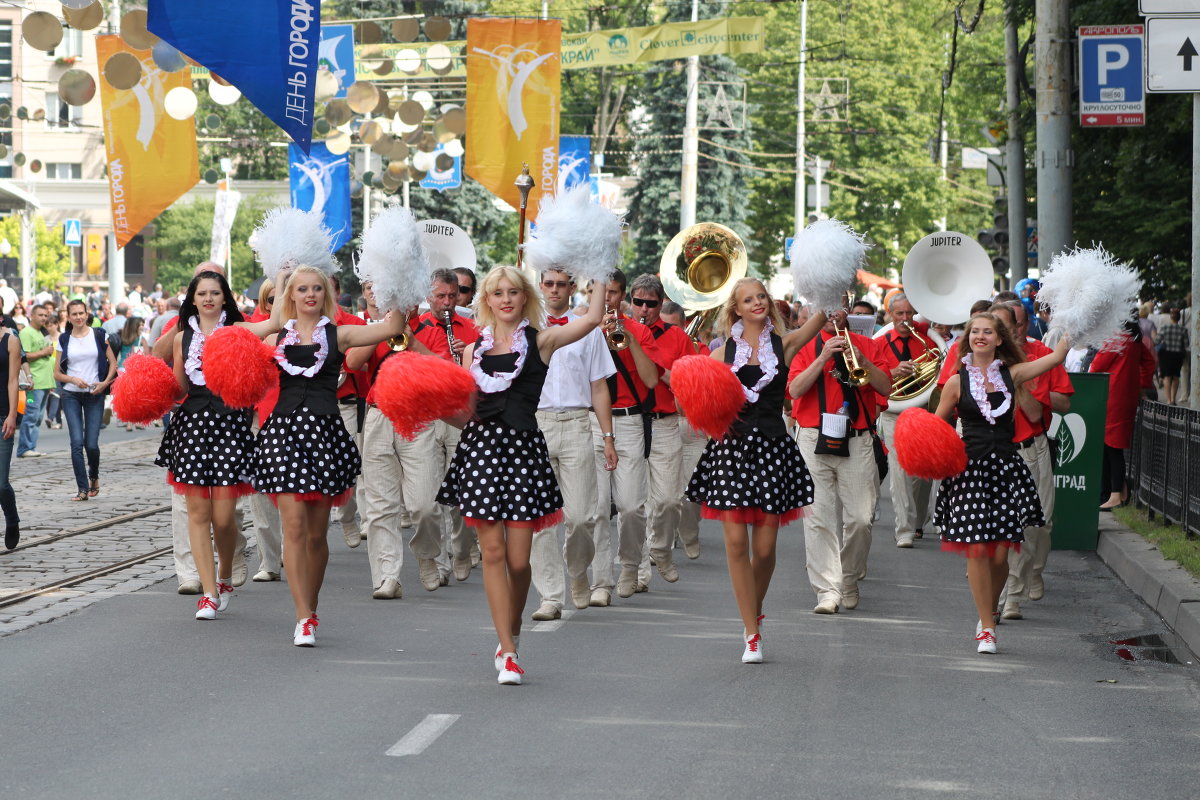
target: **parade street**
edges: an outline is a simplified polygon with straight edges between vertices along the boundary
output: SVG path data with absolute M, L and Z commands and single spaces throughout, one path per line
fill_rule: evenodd
M 780 532 L 779 563 L 765 612 L 765 665 L 745 665 L 718 527 L 705 522 L 701 558 L 680 561 L 681 580 L 669 586 L 656 575 L 650 592 L 541 623 L 526 622 L 521 644 L 524 686 L 497 686 L 491 658 L 495 642 L 478 572 L 431 594 L 421 588 L 411 556 L 403 566 L 403 600 L 373 601 L 364 545 L 350 551 L 334 525 L 316 648 L 292 647 L 292 607 L 286 583 L 246 583 L 216 622 L 195 622 L 193 599 L 177 595 L 169 555 L 145 563 L 147 588 L 119 578 L 64 590 L 81 609 L 43 607 L 43 623 L 0 637 L 0 670 L 7 682 L 0 708 L 5 759 L 0 798 L 328 797 L 781 797 L 1180 798 L 1196 796 L 1200 672 L 1183 646 L 1140 649 L 1110 643 L 1119 639 L 1173 645 L 1171 631 L 1091 553 L 1054 552 L 1046 573 L 1046 599 L 1023 606 L 1026 618 L 999 626 L 999 655 L 977 655 L 963 560 L 927 538 L 908 551 L 894 548 L 885 497 L 859 608 L 830 616 L 813 615 L 799 523 Z M 109 430 L 102 445 L 115 471 L 130 470 L 126 491 L 148 509 L 169 502 L 159 471 L 148 465 L 156 430 L 130 435 Z M 161 512 L 129 524 L 156 524 L 144 548 L 169 546 L 169 515 Z M 67 487 L 45 495 L 44 509 L 65 524 Z M 0 574 L 6 576 L 38 552 L 36 546 L 2 556 Z M 65 457 L 48 439 L 41 469 Z M 123 464 L 121 452 L 141 460 L 140 474 Z M 128 507 L 106 492 L 112 517 Z M 20 604 L 0 611 L 0 619 L 18 619 Z M 93 501 L 80 510 L 103 517 Z

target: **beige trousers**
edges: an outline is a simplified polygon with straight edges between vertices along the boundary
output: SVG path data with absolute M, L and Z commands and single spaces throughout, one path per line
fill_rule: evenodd
M 1028 588 L 1031 577 L 1041 575 L 1045 568 L 1051 547 L 1052 516 L 1054 511 L 1055 487 L 1052 458 L 1048 438 L 1044 435 L 1038 435 L 1033 446 L 1019 450 L 1033 477 L 1047 524 L 1043 526 L 1024 528 L 1025 540 L 1019 553 L 1009 552 L 1009 577 L 1005 587 L 1005 596 L 1020 603 L 1028 598 Z
M 685 491 L 709 441 L 706 435 L 695 430 L 681 416 L 679 427 L 682 445 L 681 462 L 681 495 Z M 700 505 L 683 497 L 681 501 L 681 508 L 677 534 L 682 543 L 688 544 L 696 542 L 699 538 Z
M 363 470 L 358 489 L 373 585 L 376 589 L 387 579 L 399 581 L 404 558 L 401 518 L 406 506 L 400 502 L 400 487 L 415 529 L 408 545 L 418 558 L 436 559 L 441 549 L 441 532 L 435 498 L 441 483 L 441 474 L 428 466 L 438 463 L 436 433 L 432 426 L 418 434 L 412 442 L 398 435 L 391 423 L 378 408 L 371 407 L 367 409 L 363 437 Z
M 358 481 L 350 493 L 345 504 L 335 509 L 334 513 L 340 522 L 344 530 L 358 530 L 359 524 L 356 518 L 358 508 L 357 493 L 361 478 L 361 473 Z M 348 405 L 339 403 L 339 408 L 342 420 L 355 442 L 361 453 L 362 447 L 362 436 L 358 430 L 358 407 L 356 403 Z
M 438 504 L 436 508 L 439 519 L 440 538 L 442 543 L 441 552 L 437 558 L 439 569 L 445 577 L 451 570 L 451 559 L 464 559 L 469 558 L 473 536 L 468 531 L 458 507 L 451 507 Z M 454 455 L 461 435 L 461 429 L 439 420 L 432 426 L 435 444 L 435 456 L 428 467 L 436 474 L 436 481 L 439 488 Z M 404 504 L 409 505 L 407 495 Z
M 643 454 L 644 439 L 642 418 L 638 415 L 613 417 L 613 430 L 619 462 L 616 470 L 609 472 L 604 468 L 603 437 L 594 414 L 591 420 L 595 475 L 598 490 L 593 539 L 595 546 L 595 555 L 592 561 L 592 588 L 612 588 L 615 584 L 613 574 L 613 551 L 610 518 L 610 505 L 615 504 L 617 512 L 618 541 L 617 558 L 622 567 L 637 568 L 642 560 L 646 533 L 645 510 L 647 491 L 647 460 Z
M 530 559 L 533 583 L 543 603 L 550 603 L 561 609 L 565 600 L 564 566 L 569 577 L 586 576 L 587 569 L 595 554 L 594 530 L 597 510 L 598 482 L 595 474 L 590 411 L 585 408 L 561 411 L 537 411 L 537 422 L 546 440 L 551 464 L 563 498 L 564 535 L 563 546 L 559 547 L 558 526 L 533 533 Z
M 648 475 L 646 514 L 647 525 L 645 545 L 639 567 L 639 582 L 649 584 L 651 575 L 650 563 L 652 559 L 657 563 L 669 563 L 672 559 L 672 551 L 678 530 L 686 478 L 682 473 L 682 441 L 680 437 L 681 416 L 677 414 L 654 420 L 652 424 L 652 445 L 647 467 Z
M 819 601 L 829 598 L 840 603 L 843 591 L 854 588 L 866 575 L 867 558 L 870 550 L 872 518 L 878 496 L 879 483 L 870 434 L 864 434 L 850 438 L 847 457 L 815 454 L 818 428 L 798 427 L 796 438 L 815 485 L 815 500 L 803 522 L 808 576 Z M 839 510 L 842 524 L 838 526 Z
M 907 474 L 901 468 L 897 459 L 894 444 L 894 435 L 897 413 L 884 412 L 880 415 L 877 427 L 889 452 L 888 457 L 889 465 L 888 476 L 890 493 L 895 519 L 895 541 L 900 542 L 913 542 L 917 528 L 922 528 L 928 515 L 930 495 L 930 482 Z

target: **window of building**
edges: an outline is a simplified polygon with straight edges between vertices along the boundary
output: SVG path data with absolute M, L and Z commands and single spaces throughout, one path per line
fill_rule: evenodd
M 63 38 L 55 49 L 47 53 L 48 57 L 55 59 L 77 59 L 83 55 L 83 44 L 82 31 L 64 25 Z
M 13 75 L 13 28 L 11 20 L 2 20 L 0 24 L 0 103 L 7 104 L 11 110 L 13 89 L 12 81 Z M 9 178 L 13 177 L 11 118 L 0 122 L 0 144 L 4 145 L 6 150 L 4 158 L 0 159 L 0 178 Z M 14 109 L 9 113 L 15 113 Z
M 79 163 L 55 162 L 44 164 L 44 172 L 46 179 L 53 180 L 61 180 L 80 179 L 82 176 L 82 165 Z
M 82 124 L 83 114 L 83 108 L 64 103 L 56 92 L 45 92 L 45 122 L 47 127 L 57 127 L 62 128 L 77 127 Z

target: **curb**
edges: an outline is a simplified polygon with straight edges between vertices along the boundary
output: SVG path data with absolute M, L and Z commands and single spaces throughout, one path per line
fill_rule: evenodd
M 1100 521 L 1097 554 L 1123 582 L 1162 618 L 1166 624 L 1180 636 L 1193 654 L 1200 654 L 1200 583 L 1178 564 L 1164 559 L 1157 547 L 1123 525 L 1113 515 L 1103 514 Z

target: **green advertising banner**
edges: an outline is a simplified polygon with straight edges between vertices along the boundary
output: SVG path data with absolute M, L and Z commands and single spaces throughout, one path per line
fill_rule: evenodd
M 1052 549 L 1093 550 L 1097 547 L 1101 475 L 1108 390 L 1108 374 L 1071 373 L 1070 378 L 1075 391 L 1071 398 L 1069 411 L 1065 415 L 1053 414 L 1049 435 L 1059 443 L 1055 459 L 1055 507 L 1053 516 Z
M 569 34 L 562 36 L 561 57 L 563 69 L 579 69 L 608 66 L 620 66 L 705 55 L 762 52 L 764 40 L 764 22 L 762 17 L 731 17 L 725 18 Z M 447 41 L 365 45 L 355 45 L 355 80 L 374 81 L 412 79 L 430 79 L 449 76 L 462 77 L 466 75 L 464 56 L 465 41 Z

